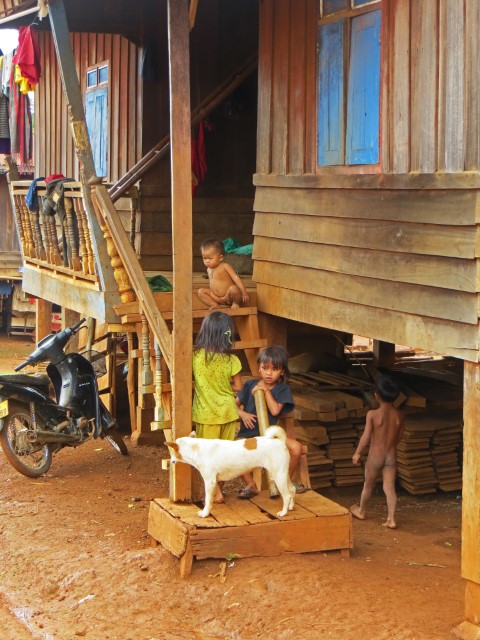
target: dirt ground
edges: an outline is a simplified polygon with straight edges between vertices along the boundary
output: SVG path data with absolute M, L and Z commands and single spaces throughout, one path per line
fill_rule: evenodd
M 354 521 L 354 546 L 350 559 L 344 559 L 336 552 L 234 560 L 227 569 L 225 582 L 218 577 L 219 560 L 195 561 L 189 578 L 181 580 L 178 560 L 160 547 L 152 548 L 146 529 L 149 500 L 168 495 L 168 473 L 161 470 L 161 458 L 168 456 L 162 448 L 130 446 L 130 458 L 120 457 L 106 443 L 94 441 L 74 450 L 63 449 L 55 456 L 49 475 L 38 480 L 27 479 L 10 467 L 0 451 L 0 627 L 2 640 L 71 640 L 79 637 L 91 640 L 267 640 L 368 639 L 375 640 L 437 640 L 453 637 L 451 630 L 463 620 L 464 583 L 460 576 L 461 496 L 456 493 L 417 497 L 399 492 L 398 530 L 387 530 L 380 525 L 386 514 L 384 497 L 379 486 L 366 522 Z M 0 339 L 0 372 L 8 372 L 32 350 L 32 342 L 20 338 Z M 324 495 L 347 507 L 358 498 L 360 487 L 324 489 Z

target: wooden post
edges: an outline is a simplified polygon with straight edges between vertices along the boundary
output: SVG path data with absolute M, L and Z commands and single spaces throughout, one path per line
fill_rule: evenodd
M 51 333 L 51 325 L 52 303 L 42 299 L 38 298 L 36 300 L 36 340 L 37 342 Z
M 172 382 L 173 422 L 173 433 L 175 438 L 189 434 L 192 426 L 192 395 L 190 391 L 192 382 L 192 348 L 193 332 L 192 309 L 192 212 L 190 82 L 189 51 L 189 13 L 188 0 L 168 0 L 169 73 L 170 77 L 170 125 L 171 159 L 172 225 L 173 269 L 173 342 L 171 378 Z M 171 465 L 170 498 L 175 501 L 191 499 L 191 468 L 186 465 Z
M 373 340 L 373 354 L 375 366 L 387 368 L 392 369 L 395 363 L 395 344 L 378 340 Z
M 462 577 L 466 579 L 465 613 L 466 621 L 457 628 L 457 635 L 464 638 L 480 638 L 480 547 L 479 543 L 480 531 L 480 511 L 478 507 L 480 499 L 480 476 L 478 471 L 480 467 L 480 431 L 478 427 L 480 400 L 480 364 L 476 363 L 464 362 L 464 432 L 463 477 L 462 532 L 462 562 L 461 569 Z
M 62 330 L 71 326 L 80 320 L 80 314 L 77 312 L 63 307 L 62 312 L 62 319 L 61 326 Z M 69 344 L 70 351 L 77 351 L 79 344 L 78 332 L 71 340 Z
M 50 22 L 64 93 L 66 97 L 74 141 L 81 166 L 81 177 L 85 205 L 92 234 L 92 241 L 97 262 L 97 271 L 103 291 L 116 292 L 117 287 L 101 230 L 93 208 L 88 181 L 97 177 L 87 127 L 82 96 L 71 45 L 63 0 L 50 0 L 48 5 Z

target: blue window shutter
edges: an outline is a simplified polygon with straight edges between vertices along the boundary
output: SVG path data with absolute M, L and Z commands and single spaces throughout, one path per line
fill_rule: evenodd
M 108 101 L 107 87 L 102 87 L 86 93 L 86 110 L 85 108 L 87 126 L 93 153 L 96 172 L 98 176 L 107 176 L 107 154 L 108 132 Z
M 319 71 L 318 94 L 318 166 L 344 164 L 344 96 L 343 48 L 344 20 L 324 25 L 319 28 Z
M 381 11 L 374 11 L 352 19 L 350 64 L 348 95 L 348 110 L 346 148 L 347 164 L 353 165 L 360 164 L 376 164 L 379 160 L 379 129 L 380 107 L 380 33 Z

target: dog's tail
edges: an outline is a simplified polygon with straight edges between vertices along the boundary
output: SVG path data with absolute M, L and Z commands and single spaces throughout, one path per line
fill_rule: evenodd
M 265 437 L 267 438 L 274 439 L 279 439 L 283 441 L 284 443 L 286 440 L 286 433 L 284 429 L 278 426 L 271 426 L 266 429 L 265 433 Z

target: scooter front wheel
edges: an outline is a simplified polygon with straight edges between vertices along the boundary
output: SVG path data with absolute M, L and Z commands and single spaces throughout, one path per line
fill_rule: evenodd
M 27 438 L 28 431 L 33 429 L 33 423 L 27 407 L 9 401 L 9 414 L 3 419 L 3 426 L 0 432 L 0 445 L 9 463 L 20 473 L 31 478 L 38 478 L 49 470 L 52 460 L 52 445 L 32 443 Z M 38 420 L 38 427 L 43 426 Z
M 120 434 L 115 427 L 111 427 L 108 431 L 104 432 L 104 439 L 108 441 L 110 445 L 114 448 L 116 452 L 122 455 L 129 455 L 128 449 L 123 439 Z

